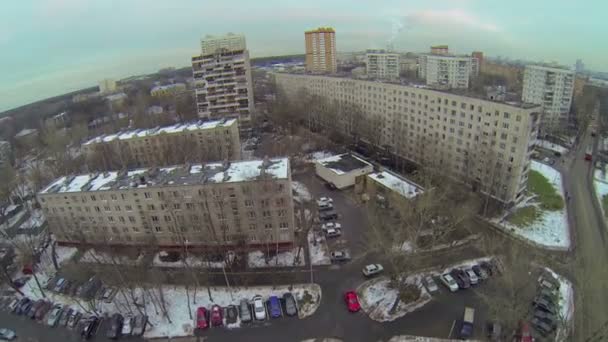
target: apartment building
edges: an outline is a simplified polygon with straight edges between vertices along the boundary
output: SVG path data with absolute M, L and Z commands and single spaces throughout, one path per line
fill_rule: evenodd
M 462 89 L 468 89 L 470 78 L 475 71 L 476 67 L 473 62 L 473 58 L 469 56 L 439 55 L 428 54 L 419 55 L 419 77 L 425 80 L 427 85 L 439 87 Z
M 337 72 L 337 55 L 336 51 L 335 30 L 329 27 L 323 27 L 313 30 L 305 31 L 305 69 L 307 72 L 321 74 L 331 74 Z
M 11 144 L 7 141 L 0 141 L 0 167 L 4 167 L 12 164 L 12 151 Z
M 487 193 L 504 202 L 511 203 L 519 201 L 525 193 L 531 153 L 537 131 L 539 106 L 526 104 L 504 103 L 469 97 L 419 86 L 377 82 L 338 77 L 277 73 L 275 79 L 279 91 L 289 100 L 301 95 L 298 89 L 305 88 L 309 94 L 325 97 L 328 103 L 337 103 L 343 115 L 333 116 L 322 125 L 331 125 L 347 137 L 353 137 L 421 165 L 430 165 L 446 171 L 455 179 L 471 184 L 474 189 Z
M 102 156 L 111 165 L 128 165 L 134 167 L 168 165 L 176 163 L 209 161 L 236 160 L 240 159 L 240 140 L 237 119 L 222 119 L 224 120 L 204 121 L 178 124 L 150 129 L 129 130 L 96 137 L 89 140 L 82 145 L 83 152 L 90 158 L 98 158 Z M 110 163 L 113 159 L 117 163 Z
M 398 79 L 400 70 L 400 54 L 388 52 L 385 50 L 367 50 L 366 55 L 366 73 L 368 77 L 380 79 Z
M 48 221 L 49 228 L 59 243 L 66 245 L 117 245 L 158 246 L 166 248 L 178 248 L 186 244 L 191 248 L 222 246 L 283 249 L 292 247 L 295 229 L 289 158 L 281 158 L 227 163 L 216 163 L 156 168 L 61 177 L 42 190 L 37 196 Z
M 575 75 L 574 71 L 559 66 L 527 65 L 524 71 L 524 75 L 522 100 L 526 102 L 542 105 L 543 109 L 543 123 L 549 126 L 554 126 L 567 120 L 572 102 L 573 93 L 574 89 Z
M 244 35 L 229 35 L 220 37 L 214 37 L 208 36 L 201 41 L 202 51 L 201 55 L 192 57 L 192 64 L 197 108 L 199 117 L 215 119 L 220 118 L 238 118 L 241 130 L 245 131 L 251 129 L 251 116 L 255 112 L 254 104 L 250 61 Z
M 181 93 L 186 92 L 186 84 L 182 83 L 172 83 L 174 84 L 163 85 L 159 85 L 152 88 L 149 94 L 154 97 L 164 97 L 175 96 Z
M 99 92 L 102 94 L 109 94 L 117 91 L 117 84 L 115 80 L 113 79 L 103 79 L 98 82 Z

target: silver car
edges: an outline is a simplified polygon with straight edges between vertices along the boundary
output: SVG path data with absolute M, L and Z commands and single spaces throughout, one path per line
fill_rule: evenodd
M 251 321 L 252 319 L 249 303 L 246 299 L 244 299 L 240 301 L 239 307 L 240 317 L 241 321 L 246 323 Z
M 16 337 L 16 333 L 12 330 L 5 328 L 0 328 L 0 339 L 10 341 L 15 339 Z

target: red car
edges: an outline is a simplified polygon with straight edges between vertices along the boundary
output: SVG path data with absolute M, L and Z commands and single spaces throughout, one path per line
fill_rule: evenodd
M 206 329 L 209 327 L 208 316 L 208 311 L 203 307 L 199 307 L 197 310 L 196 320 L 197 318 L 196 325 L 197 329 Z
M 347 291 L 344 296 L 344 299 L 346 303 L 347 307 L 350 312 L 357 312 L 361 309 L 358 299 L 358 297 L 355 291 L 351 290 L 352 291 Z
M 214 326 L 221 326 L 223 323 L 223 312 L 222 308 L 218 305 L 213 305 L 212 309 L 211 310 L 211 324 Z
M 518 342 L 533 342 L 534 340 L 531 334 L 530 329 L 527 323 L 525 322 L 521 322 L 520 329 L 519 338 Z

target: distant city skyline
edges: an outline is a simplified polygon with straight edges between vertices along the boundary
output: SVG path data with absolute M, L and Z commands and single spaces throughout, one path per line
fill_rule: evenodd
M 331 2 L 316 0 L 302 2 L 269 0 L 252 5 L 242 0 L 235 0 L 230 2 L 186 0 L 167 2 L 137 0 L 123 1 L 101 0 L 37 0 L 5 3 L 0 14 L 0 98 L 0 112 L 49 97 L 96 85 L 98 80 L 106 78 L 121 78 L 144 73 L 150 73 L 169 66 L 184 67 L 189 65 L 191 56 L 200 53 L 200 39 L 207 34 L 245 33 L 252 57 L 304 53 L 304 31 L 321 26 L 330 26 L 336 29 L 337 52 L 362 51 L 368 48 L 385 48 L 390 42 L 397 51 L 424 52 L 434 44 L 447 44 L 454 53 L 469 53 L 475 50 L 483 51 L 485 55 L 549 62 L 553 61 L 572 67 L 580 57 L 591 70 L 608 70 L 603 34 L 608 31 L 608 25 L 602 18 L 608 5 L 598 1 L 586 1 L 586 10 L 582 12 L 580 3 L 569 1 L 531 1 L 515 0 L 507 3 L 472 0 L 403 1 L 391 0 L 382 1 L 362 0 L 356 2 L 341 0 Z

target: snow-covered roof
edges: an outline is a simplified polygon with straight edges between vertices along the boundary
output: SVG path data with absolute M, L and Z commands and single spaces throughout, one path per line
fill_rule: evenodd
M 288 158 L 278 158 L 276 159 L 244 161 L 233 162 L 228 164 L 214 163 L 166 167 L 158 169 L 154 168 L 137 169 L 124 172 L 112 172 L 66 176 L 57 179 L 40 192 L 40 194 L 53 193 L 68 193 L 86 191 L 93 191 L 116 190 L 131 188 L 145 188 L 150 187 L 218 183 L 231 183 L 255 180 L 264 175 L 268 176 L 272 179 L 288 179 L 289 173 L 289 165 Z
M 409 199 L 413 198 L 424 191 L 421 187 L 414 183 L 389 171 L 383 171 L 370 174 L 367 176 L 379 183 L 403 196 Z
M 236 124 L 237 119 L 222 119 L 224 120 L 206 121 L 200 121 L 188 123 L 182 123 L 169 126 L 152 128 L 153 129 L 139 129 L 120 132 L 112 134 L 99 136 L 91 139 L 82 145 L 87 145 L 97 143 L 103 143 L 110 142 L 117 139 L 123 140 L 153 136 L 163 134 L 182 133 L 180 132 L 190 131 L 211 129 L 223 127 L 229 127 Z
M 105 99 L 109 100 L 110 101 L 115 101 L 124 99 L 128 97 L 127 94 L 121 92 L 121 93 L 114 94 L 106 96 Z
M 14 136 L 16 137 L 20 137 L 29 135 L 35 133 L 37 133 L 37 129 L 23 129 Z
M 187 86 L 183 83 L 173 83 L 175 84 L 162 85 L 156 86 L 151 89 L 151 92 L 155 92 L 156 91 L 169 89 L 176 88 L 184 88 Z
M 316 162 L 327 168 L 331 170 L 336 174 L 341 175 L 355 170 L 373 166 L 371 164 L 351 154 L 345 153 L 347 154 L 336 155 L 316 160 Z

